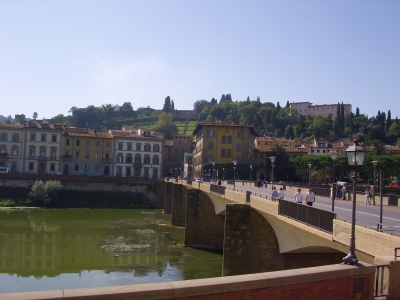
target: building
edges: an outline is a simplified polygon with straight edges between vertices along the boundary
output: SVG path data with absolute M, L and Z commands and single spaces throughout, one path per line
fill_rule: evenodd
M 62 173 L 65 175 L 84 175 L 95 176 L 104 175 L 108 176 L 111 175 L 112 157 L 112 141 L 113 137 L 110 133 L 98 132 L 84 128 L 68 127 L 63 132 L 63 156 L 62 154 L 63 168 Z
M 333 121 L 337 118 L 338 104 L 330 104 L 316 105 L 312 105 L 312 103 L 308 102 L 294 102 L 290 103 L 290 108 L 294 108 L 295 109 L 302 115 L 320 115 L 326 117 L 328 117 L 331 113 Z M 346 120 L 351 114 L 352 109 L 352 105 L 350 104 L 343 104 L 344 108 L 344 116 Z
M 165 175 L 177 177 L 178 176 L 186 176 L 184 170 L 185 166 L 184 160 L 185 154 L 190 152 L 191 141 L 192 142 L 190 137 L 185 135 L 173 135 L 172 140 L 166 140 L 164 144 L 164 173 Z
M 60 125 L 51 125 L 46 123 L 42 124 L 25 123 L 23 128 L 24 134 L 23 139 L 22 172 L 28 172 L 37 174 L 54 173 L 58 173 L 62 172 L 61 166 L 62 146 L 62 139 L 64 126 Z
M 10 172 L 13 173 L 22 172 L 23 170 L 22 152 L 23 146 L 23 130 L 24 126 L 15 124 L 0 124 L 0 166 L 9 168 Z
M 203 165 L 213 162 L 217 164 L 224 164 L 231 163 L 236 160 L 238 164 L 253 164 L 253 156 L 255 145 L 256 134 L 253 126 L 240 124 L 216 122 L 217 123 L 202 123 L 197 126 L 193 132 L 195 145 L 193 155 L 194 177 L 201 177 Z
M 162 177 L 163 155 L 163 147 L 165 139 L 162 134 L 152 131 L 154 130 L 139 128 L 132 126 L 127 126 L 122 128 L 122 130 L 111 130 L 110 132 L 113 137 L 114 152 L 113 157 L 113 176 L 129 177 L 132 176 L 150 178 L 154 179 Z

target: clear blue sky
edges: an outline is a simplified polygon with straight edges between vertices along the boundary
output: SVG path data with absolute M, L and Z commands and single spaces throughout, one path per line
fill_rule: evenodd
M 30 118 L 36 110 L 39 119 L 67 113 L 72 106 L 85 107 L 92 105 L 132 103 L 133 108 L 143 107 L 162 108 L 167 94 L 174 100 L 176 109 L 192 109 L 195 100 L 219 98 L 229 92 L 234 100 L 246 100 L 248 95 L 253 101 L 259 95 L 262 102 L 280 103 L 309 101 L 315 104 L 349 103 L 370 117 L 381 111 L 391 110 L 392 117 L 400 116 L 399 106 L 400 84 L 400 1 L 391 0 L 335 1 L 324 0 L 302 1 L 234 0 L 130 1 L 108 0 L 30 1 L 0 0 L 0 114 L 5 116 L 23 113 Z

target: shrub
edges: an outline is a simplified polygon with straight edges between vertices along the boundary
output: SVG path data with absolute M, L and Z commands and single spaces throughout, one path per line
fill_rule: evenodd
M 31 189 L 29 196 L 39 202 L 43 202 L 44 204 L 48 204 L 54 198 L 61 187 L 62 186 L 60 181 L 58 180 L 49 180 L 45 182 L 41 180 L 36 180 Z

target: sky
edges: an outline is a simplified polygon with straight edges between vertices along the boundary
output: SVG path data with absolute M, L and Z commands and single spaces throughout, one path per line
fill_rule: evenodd
M 131 102 L 134 109 L 148 106 L 160 110 L 167 95 L 174 101 L 175 109 L 190 110 L 196 100 L 220 99 L 222 94 L 231 94 L 233 100 L 259 99 L 264 103 L 309 102 L 315 104 L 350 103 L 353 111 L 358 107 L 361 113 L 371 117 L 390 110 L 393 118 L 400 117 L 399 103 L 400 87 L 400 1 L 394 0 L 331 1 L 327 0 L 273 0 L 209 0 L 129 0 L 56 0 L 0 0 L 0 116 L 24 114 L 29 118 L 37 111 L 38 119 L 49 118 L 60 114 L 67 115 L 71 107 L 100 106 L 104 104 L 121 105 L 125 102 Z

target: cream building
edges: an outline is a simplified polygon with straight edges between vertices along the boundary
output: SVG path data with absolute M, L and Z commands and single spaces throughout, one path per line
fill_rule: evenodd
M 23 130 L 24 126 L 15 124 L 0 124 L 0 166 L 9 168 L 11 173 L 17 173 L 23 171 L 23 163 L 22 159 L 23 147 Z

